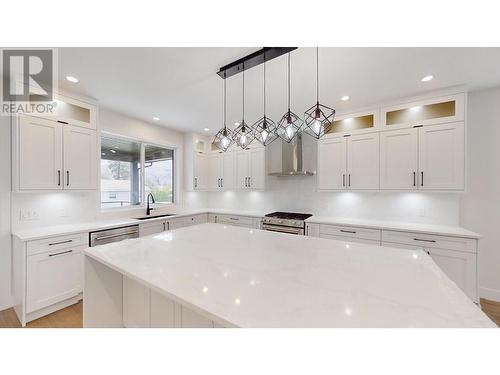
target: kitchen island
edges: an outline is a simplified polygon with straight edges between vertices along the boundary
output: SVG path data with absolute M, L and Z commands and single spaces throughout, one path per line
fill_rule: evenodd
M 494 323 L 442 272 L 425 252 L 364 244 L 345 244 L 338 241 L 215 224 L 201 224 L 141 238 L 85 249 L 84 327 L 495 327 Z

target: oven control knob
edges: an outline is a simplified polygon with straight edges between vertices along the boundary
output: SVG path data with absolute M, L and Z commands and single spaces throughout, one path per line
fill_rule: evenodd
M 280 225 L 282 222 L 283 224 L 283 220 L 279 220 Z
M 294 221 L 292 224 L 293 225 L 294 225 L 298 224 Z

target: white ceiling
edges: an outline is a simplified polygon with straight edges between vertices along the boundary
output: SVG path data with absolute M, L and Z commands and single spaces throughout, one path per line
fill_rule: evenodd
M 97 99 L 101 106 L 153 123 L 152 116 L 160 116 L 159 124 L 178 130 L 202 132 L 205 127 L 211 128 L 210 134 L 214 134 L 222 125 L 222 80 L 216 73 L 220 67 L 260 48 L 59 48 L 60 87 Z M 320 48 L 320 102 L 343 112 L 369 106 L 399 97 L 411 96 L 432 90 L 465 84 L 471 90 L 500 85 L 500 48 Z M 315 48 L 300 48 L 291 54 L 292 111 L 301 114 L 315 103 Z M 284 55 L 267 63 L 267 114 L 277 122 L 287 109 L 286 73 L 287 59 Z M 262 65 L 245 72 L 246 103 L 245 120 L 249 125 L 262 116 Z M 242 74 L 227 79 L 228 101 L 228 125 L 242 119 Z M 75 85 L 65 80 L 66 75 L 76 76 L 81 81 Z M 419 80 L 428 73 L 436 77 L 431 82 L 423 83 Z M 349 95 L 352 100 L 345 102 L 340 100 L 341 95 Z

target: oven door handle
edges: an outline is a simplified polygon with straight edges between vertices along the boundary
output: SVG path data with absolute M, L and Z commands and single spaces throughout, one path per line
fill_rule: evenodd
M 303 228 L 288 228 L 281 226 L 279 226 L 264 224 L 263 227 L 264 230 L 293 234 L 297 234 L 298 235 L 303 234 Z

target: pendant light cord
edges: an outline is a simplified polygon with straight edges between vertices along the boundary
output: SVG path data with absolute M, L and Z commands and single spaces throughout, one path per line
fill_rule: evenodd
M 224 123 L 224 129 L 226 129 L 226 72 L 224 72 L 224 82 L 223 91 L 224 103 L 223 107 L 224 111 L 223 115 Z
M 317 69 L 317 103 L 319 103 L 319 47 L 317 47 L 316 50 Z
M 291 83 L 290 76 L 290 65 L 291 67 L 290 60 L 290 53 L 288 53 L 288 108 L 289 106 L 288 110 L 290 113 L 290 81 Z
M 266 110 L 266 65 L 265 56 L 264 59 L 264 67 L 263 65 L 264 79 L 263 95 L 264 101 L 264 116 L 265 118 Z
M 245 83 L 244 70 L 245 72 L 244 63 L 243 65 L 243 70 L 242 74 L 243 84 L 242 83 L 243 93 L 242 97 L 243 99 L 243 105 L 242 103 L 243 115 L 242 122 L 244 125 L 245 108 Z

